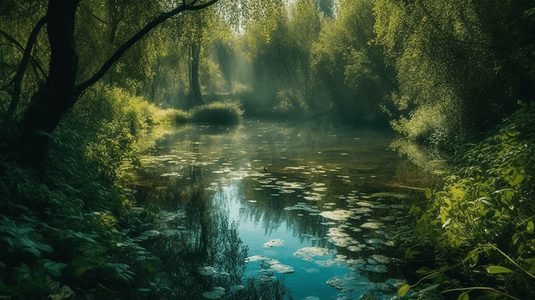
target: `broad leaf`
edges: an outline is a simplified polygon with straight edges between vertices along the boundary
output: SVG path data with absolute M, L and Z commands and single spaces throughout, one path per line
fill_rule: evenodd
M 469 297 L 467 293 L 466 292 L 462 292 L 464 293 L 460 294 L 457 300 L 469 300 Z
M 408 291 L 409 291 L 410 287 L 410 285 L 406 284 L 402 285 L 398 290 L 397 293 L 400 298 L 405 296 Z
M 486 269 L 489 274 L 493 274 L 508 273 L 513 273 L 513 271 L 505 267 L 497 266 L 490 266 L 486 268 Z
M 61 277 L 61 269 L 67 266 L 66 264 L 62 263 L 50 262 L 48 262 L 44 264 L 46 270 L 50 275 L 59 277 L 60 275 Z

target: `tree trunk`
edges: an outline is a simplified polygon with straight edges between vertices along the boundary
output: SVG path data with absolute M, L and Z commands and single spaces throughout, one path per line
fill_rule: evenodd
M 16 146 L 19 156 L 18 160 L 21 166 L 37 169 L 42 175 L 44 171 L 44 164 L 50 135 L 57 126 L 62 118 L 86 89 L 101 79 L 128 49 L 154 28 L 168 19 L 184 11 L 194 11 L 203 9 L 215 3 L 219 0 L 213 0 L 197 5 L 198 0 L 194 0 L 187 5 L 181 5 L 170 11 L 162 13 L 157 17 L 149 22 L 126 42 L 119 47 L 116 51 L 92 77 L 76 86 L 76 81 L 78 69 L 78 57 L 76 51 L 74 34 L 75 28 L 75 19 L 76 11 L 81 0 L 49 0 L 47 14 L 47 34 L 50 44 L 50 70 L 45 83 L 31 98 L 30 103 L 20 124 L 21 128 L 21 134 Z M 198 57 L 197 59 L 197 78 L 198 76 Z
M 44 171 L 44 159 L 47 149 L 49 135 L 56 127 L 63 116 L 75 102 L 74 91 L 78 67 L 78 57 L 76 53 L 74 34 L 74 23 L 76 10 L 80 0 L 50 0 L 47 13 L 48 18 L 47 27 L 47 35 L 49 39 L 51 49 L 50 66 L 50 71 L 45 84 L 37 93 L 33 95 L 28 108 L 21 122 L 22 130 L 18 146 L 19 162 L 22 166 L 35 168 L 40 171 Z
M 201 92 L 199 80 L 199 70 L 200 48 L 198 41 L 193 41 L 191 48 L 191 56 L 192 58 L 191 65 L 190 84 L 192 89 L 193 95 L 193 102 L 194 100 L 193 106 L 203 105 L 204 101 Z

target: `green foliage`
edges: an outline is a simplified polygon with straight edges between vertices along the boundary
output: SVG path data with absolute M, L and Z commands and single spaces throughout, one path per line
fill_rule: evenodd
M 165 114 L 164 120 L 173 124 L 185 124 L 190 122 L 191 121 L 191 117 L 190 113 L 187 112 L 182 110 L 174 109 L 170 109 L 166 111 L 166 116 Z
M 454 291 L 464 291 L 458 298 L 467 299 L 468 295 L 460 286 L 447 286 L 448 276 L 458 276 L 462 278 L 460 274 L 469 274 L 464 284 L 476 286 L 480 289 L 496 295 L 508 295 L 522 299 L 527 299 L 530 292 L 526 287 L 535 284 L 535 264 L 534 203 L 535 192 L 533 182 L 535 174 L 535 104 L 528 105 L 521 103 L 522 107 L 510 117 L 484 140 L 475 145 L 469 144 L 458 152 L 454 159 L 456 169 L 446 179 L 444 189 L 433 192 L 428 189 L 424 192 L 429 203 L 425 209 L 414 208 L 410 211 L 419 217 L 415 230 L 419 237 L 414 242 L 418 247 L 434 247 L 437 254 L 436 260 L 442 268 L 435 271 L 422 270 L 421 274 L 428 276 L 434 273 L 434 283 L 442 284 L 444 289 Z M 494 285 L 504 286 L 497 290 Z
M 159 266 L 159 259 L 138 244 L 147 238 L 141 235 L 143 229 L 154 224 L 156 217 L 153 212 L 142 209 L 130 210 L 123 191 L 94 182 L 84 182 L 91 187 L 74 189 L 66 183 L 82 175 L 76 174 L 71 178 L 52 177 L 59 183 L 52 188 L 44 185 L 30 173 L 21 169 L 14 164 L 2 162 L 0 166 L 0 189 L 8 192 L 2 202 L 4 214 L 0 215 L 0 295 L 21 299 L 44 299 L 49 296 L 54 299 L 62 299 L 72 294 L 78 294 L 84 297 L 102 296 L 106 298 L 113 294 L 136 295 L 129 288 L 142 287 Z
M 64 151 L 69 151 L 68 165 L 78 168 L 84 167 L 88 173 L 93 174 L 95 169 L 102 178 L 111 182 L 118 180 L 131 165 L 138 165 L 137 159 L 134 155 L 136 145 L 137 135 L 159 120 L 154 116 L 159 110 L 142 98 L 120 88 L 112 88 L 99 84 L 81 98 L 74 109 L 64 120 L 54 134 L 56 142 L 52 151 L 58 154 Z M 60 172 L 73 171 L 68 168 L 61 168 Z M 65 163 L 64 158 L 53 154 L 53 158 L 59 158 Z
M 387 100 L 392 92 L 398 88 L 393 67 L 386 64 L 383 46 L 370 43 L 374 37 L 373 27 L 375 22 L 373 11 L 374 1 L 339 1 L 338 13 L 334 19 L 324 19 L 322 29 L 317 40 L 311 50 L 313 74 L 322 84 L 321 88 L 327 91 L 327 95 L 319 94 L 328 99 L 333 103 L 339 114 L 347 123 L 376 123 L 385 122 L 386 116 L 382 110 L 392 110 Z
M 254 13 L 258 15 L 258 21 L 248 25 L 246 33 L 247 53 L 254 75 L 249 80 L 255 92 L 255 96 L 260 105 L 276 108 L 279 113 L 290 111 L 294 115 L 310 109 L 325 109 L 330 103 L 321 98 L 322 88 L 313 73 L 311 66 L 311 51 L 321 29 L 321 18 L 315 1 L 307 0 L 295 1 L 287 5 L 279 0 L 257 2 L 257 9 Z
M 243 112 L 239 107 L 239 103 L 231 102 L 215 102 L 210 104 L 199 106 L 192 109 L 191 114 L 191 118 L 193 122 L 201 124 L 218 125 L 236 125 L 240 123 Z
M 393 103 L 398 109 L 394 116 L 399 115 L 393 123 L 394 129 L 409 138 L 449 147 L 467 138 L 489 129 L 514 111 L 514 103 L 519 99 L 533 99 L 535 91 L 530 83 L 534 79 L 532 70 L 535 62 L 530 54 L 535 46 L 528 29 L 535 21 L 524 13 L 534 6 L 528 1 L 408 1 L 374 0 L 376 43 L 385 47 L 388 60 L 395 68 L 400 88 L 392 94 Z

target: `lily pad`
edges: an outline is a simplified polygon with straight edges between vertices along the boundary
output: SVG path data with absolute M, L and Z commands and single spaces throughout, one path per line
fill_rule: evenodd
M 284 244 L 284 241 L 280 239 L 274 239 L 267 242 L 262 246 L 265 248 L 270 248 L 276 246 L 280 246 Z
M 384 224 L 380 222 L 366 222 L 361 225 L 362 228 L 374 229 L 378 229 L 381 228 L 382 224 L 383 226 Z
M 330 251 L 328 249 L 319 247 L 306 247 L 299 249 L 293 254 L 295 257 L 299 257 L 304 260 L 307 261 L 312 261 L 313 256 L 325 256 L 329 255 Z
M 265 256 L 259 255 L 254 255 L 256 256 L 251 256 L 246 258 L 245 261 L 245 263 L 251 262 L 262 261 L 268 261 L 272 259 L 270 258 Z
M 202 267 L 198 270 L 200 274 L 205 276 L 209 276 L 213 275 L 217 273 L 213 267 L 209 266 L 204 266 L 206 267 Z
M 267 270 L 283 274 L 288 274 L 293 273 L 295 272 L 292 266 L 282 264 L 278 261 L 277 260 L 273 260 L 267 263 L 270 264 L 270 268 Z
M 339 210 L 331 211 L 325 211 L 320 214 L 321 215 L 325 218 L 338 221 L 345 221 L 355 213 L 353 211 L 338 209 Z

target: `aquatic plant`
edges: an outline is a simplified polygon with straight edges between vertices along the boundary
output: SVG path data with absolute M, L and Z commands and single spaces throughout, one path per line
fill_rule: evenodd
M 240 108 L 240 104 L 235 102 L 216 102 L 204 105 L 196 107 L 191 110 L 191 118 L 194 123 L 202 124 L 215 125 L 236 125 L 240 123 L 243 112 Z
M 166 113 L 164 117 L 164 120 L 174 124 L 185 124 L 190 122 L 192 117 L 191 114 L 185 111 L 177 109 L 169 109 L 165 111 Z

